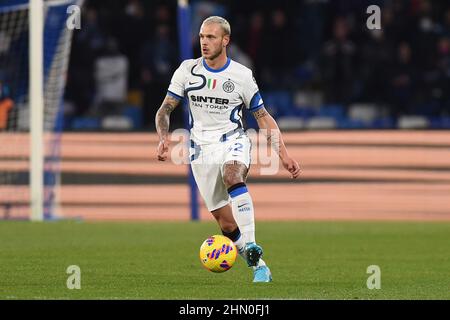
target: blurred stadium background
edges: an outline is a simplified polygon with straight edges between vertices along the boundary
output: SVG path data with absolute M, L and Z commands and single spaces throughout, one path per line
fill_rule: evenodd
M 209 15 L 223 15 L 232 25 L 232 40 L 229 54 L 234 59 L 253 69 L 267 105 L 284 129 L 381 129 L 416 128 L 449 129 L 450 123 L 449 55 L 450 51 L 450 6 L 447 1 L 411 0 L 374 1 L 316 0 L 294 1 L 194 1 L 190 1 L 192 12 L 192 40 L 195 56 L 201 56 L 198 47 L 198 31 L 202 20 Z M 172 74 L 179 64 L 176 1 L 91 1 L 86 2 L 83 12 L 81 31 L 75 31 L 65 98 L 67 103 L 65 130 L 92 129 L 131 129 L 154 128 L 154 115 L 165 93 Z M 367 7 L 372 4 L 380 5 L 382 13 L 382 30 L 367 30 Z M 108 113 L 124 116 L 123 121 L 105 121 Z M 173 124 L 182 125 L 180 111 Z M 256 125 L 252 120 L 248 126 Z
M 260 1 L 199 1 L 191 0 L 192 38 L 195 58 L 199 56 L 197 33 L 202 20 L 209 15 L 222 15 L 231 23 L 232 35 L 229 56 L 253 69 L 267 108 L 277 120 L 291 152 L 299 161 L 303 169 L 302 179 L 293 183 L 282 169 L 276 176 L 260 176 L 258 166 L 253 166 L 249 182 L 256 205 L 257 219 L 450 220 L 450 166 L 450 120 L 450 3 L 446 1 L 408 0 L 376 1 L 348 0 Z M 64 96 L 60 158 L 54 170 L 61 171 L 52 200 L 56 200 L 55 215 L 107 220 L 190 220 L 190 204 L 187 166 L 156 162 L 155 154 L 157 137 L 154 131 L 154 117 L 165 95 L 172 74 L 179 64 L 180 50 L 178 45 L 176 1 L 88 0 L 82 7 L 81 30 L 74 30 Z M 2 122 L 0 154 L 0 213 L 5 219 L 24 215 L 29 204 L 28 171 L 28 140 L 15 138 L 13 147 L 5 133 L 18 130 L 7 120 Z M 381 7 L 381 30 L 368 30 L 366 8 L 373 3 Z M 171 130 L 183 126 L 182 107 L 172 113 Z M 2 79 L 2 110 L 9 110 L 8 84 Z M 199 219 L 212 219 L 202 204 Z M 246 123 L 249 128 L 256 128 L 256 122 L 247 114 Z M 9 48 L 4 44 L 0 49 L 0 59 L 5 56 Z

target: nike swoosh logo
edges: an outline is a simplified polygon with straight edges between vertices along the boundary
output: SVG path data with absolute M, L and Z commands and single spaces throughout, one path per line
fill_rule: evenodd
M 197 84 L 199 82 L 189 82 L 189 85 Z
M 246 204 L 238 205 L 238 209 L 239 208 L 248 204 L 249 203 L 244 203 Z

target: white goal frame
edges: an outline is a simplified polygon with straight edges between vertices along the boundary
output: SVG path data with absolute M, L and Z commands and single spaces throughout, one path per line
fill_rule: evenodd
M 29 66 L 29 92 L 30 114 L 30 213 L 30 219 L 33 221 L 44 221 L 44 182 L 43 178 L 44 166 L 44 120 L 43 116 L 44 112 L 43 73 L 43 57 L 44 7 L 43 0 L 30 0 L 29 5 L 29 57 L 30 61 Z

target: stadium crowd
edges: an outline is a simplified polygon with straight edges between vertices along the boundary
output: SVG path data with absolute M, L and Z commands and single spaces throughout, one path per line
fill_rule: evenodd
M 287 117 L 304 121 L 316 117 L 332 118 L 337 128 L 395 128 L 398 118 L 404 115 L 425 116 L 431 127 L 441 128 L 450 124 L 450 2 L 443 0 L 367 0 L 227 1 L 191 0 L 192 18 L 192 40 L 195 58 L 199 56 L 198 31 L 202 20 L 209 15 L 221 15 L 228 19 L 232 28 L 232 41 L 228 52 L 232 58 L 252 68 L 268 108 L 278 118 Z M 74 33 L 65 101 L 72 106 L 67 112 L 69 129 L 73 119 L 119 112 L 131 104 L 141 110 L 134 128 L 153 129 L 154 116 L 165 94 L 172 74 L 179 64 L 176 1 L 111 0 L 107 1 L 87 0 L 82 11 L 82 27 Z M 381 8 L 381 30 L 369 30 L 366 25 L 368 6 L 374 4 Z M 373 106 L 370 122 L 350 118 L 354 105 Z M 180 107 L 174 114 L 175 126 L 182 126 L 182 111 Z

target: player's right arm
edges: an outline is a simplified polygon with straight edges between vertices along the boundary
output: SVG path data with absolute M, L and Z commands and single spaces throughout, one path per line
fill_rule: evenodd
M 158 161 L 165 161 L 168 157 L 168 153 L 170 141 L 168 135 L 169 131 L 170 117 L 171 112 L 178 106 L 184 95 L 187 71 L 186 65 L 190 60 L 184 60 L 173 75 L 169 86 L 167 94 L 155 117 L 156 129 L 159 136 L 159 144 L 157 150 Z
M 165 161 L 168 157 L 168 155 L 170 140 L 168 136 L 169 132 L 170 120 L 170 114 L 179 104 L 181 101 L 167 94 L 162 104 L 158 110 L 155 119 L 156 129 L 159 136 L 159 143 L 157 149 L 157 156 L 159 161 Z

